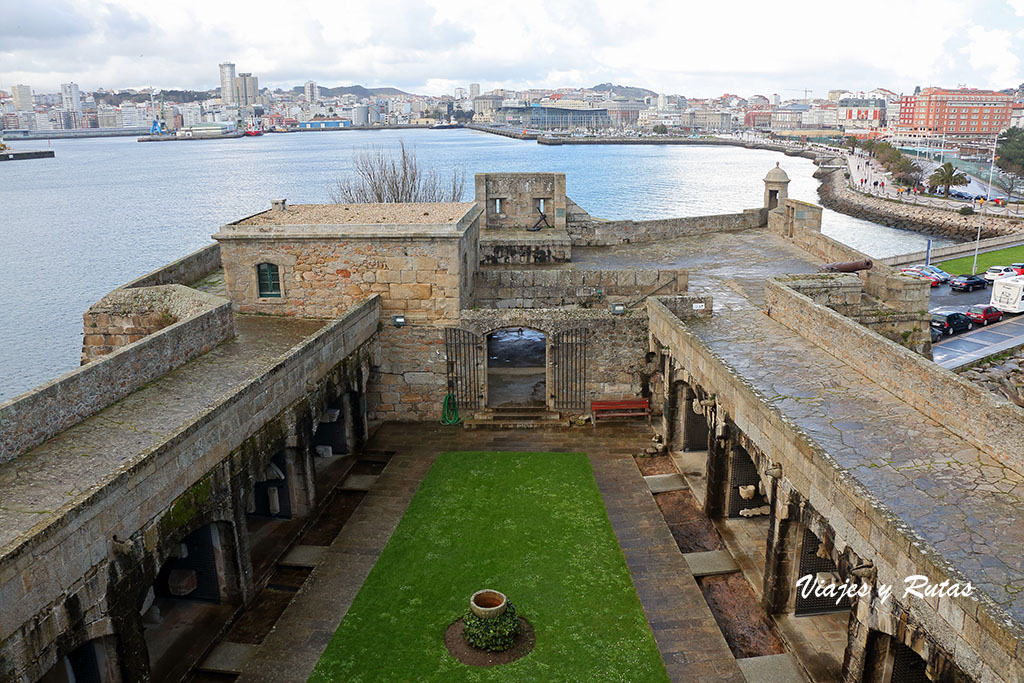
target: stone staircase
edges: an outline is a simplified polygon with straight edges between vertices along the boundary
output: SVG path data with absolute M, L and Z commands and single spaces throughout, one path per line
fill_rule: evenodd
M 473 417 L 465 420 L 463 424 L 466 429 L 531 429 L 541 427 L 564 427 L 569 425 L 568 419 L 562 417 L 560 413 L 548 410 L 542 407 L 516 407 L 512 408 L 487 408 L 476 412 Z

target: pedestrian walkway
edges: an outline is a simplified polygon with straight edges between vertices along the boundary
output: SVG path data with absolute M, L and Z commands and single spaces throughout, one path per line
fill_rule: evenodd
M 986 357 L 1024 345 L 1024 317 L 1017 316 L 998 323 L 979 328 L 936 343 L 932 348 L 933 359 L 937 364 L 948 369 L 955 369 Z
M 279 683 L 306 680 L 392 534 L 432 463 L 441 452 L 462 450 L 479 451 L 586 452 L 611 523 L 671 680 L 747 682 L 669 529 L 631 455 L 650 445 L 651 428 L 645 423 L 610 424 L 599 430 L 564 428 L 506 431 L 472 430 L 426 424 L 384 424 L 367 447 L 372 450 L 396 453 L 331 546 L 315 561 L 315 568 L 273 629 L 259 646 L 245 649 L 221 642 L 217 649 L 241 671 L 239 682 Z

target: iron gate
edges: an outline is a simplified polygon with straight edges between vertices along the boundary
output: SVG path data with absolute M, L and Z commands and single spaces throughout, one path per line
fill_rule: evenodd
M 728 505 L 728 517 L 733 518 L 741 517 L 740 510 L 759 507 L 765 504 L 764 496 L 759 493 L 758 486 L 761 480 L 752 459 L 745 449 L 739 446 L 733 446 L 732 453 L 731 472 Z M 754 498 L 747 500 L 742 499 L 739 490 L 741 486 L 755 486 Z
M 895 650 L 891 683 L 930 683 L 926 673 L 926 662 L 914 651 L 902 643 L 897 643 Z
M 482 391 L 481 393 L 480 370 L 483 358 L 483 342 L 480 336 L 468 330 L 457 328 L 445 328 L 446 368 L 448 394 L 454 395 L 458 410 L 476 410 L 481 408 Z
M 686 386 L 684 393 L 684 403 L 677 408 L 683 414 L 682 437 L 683 451 L 705 451 L 708 447 L 709 429 L 706 417 L 703 413 L 695 413 L 692 406 L 697 397 L 692 388 Z
M 550 366 L 552 407 L 556 410 L 587 410 L 586 384 L 586 358 L 589 330 L 582 328 L 575 328 L 554 334 L 551 339 Z
M 800 577 L 810 574 L 813 584 L 816 574 L 824 572 L 829 573 L 836 572 L 836 565 L 831 559 L 819 557 L 817 553 L 820 543 L 818 537 L 806 527 L 804 531 L 798 572 Z M 818 597 L 811 595 L 804 599 L 799 591 L 796 596 L 794 610 L 795 615 L 816 614 L 850 609 L 849 599 L 844 596 L 837 606 L 835 597 L 822 596 Z

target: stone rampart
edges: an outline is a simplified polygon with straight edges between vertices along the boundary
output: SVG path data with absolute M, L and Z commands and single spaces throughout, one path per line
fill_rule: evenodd
M 83 316 L 83 338 L 82 365 L 143 338 L 181 320 L 185 320 L 222 305 L 225 300 L 181 285 L 159 285 L 150 287 L 123 288 L 115 290 L 89 308 Z M 227 330 L 231 330 L 230 315 L 224 313 L 228 320 Z
M 109 405 L 127 396 L 143 385 L 203 353 L 233 334 L 231 303 L 224 299 L 178 286 L 172 286 L 156 296 L 189 300 L 188 304 L 182 303 L 182 311 L 191 306 L 198 312 L 67 373 L 41 386 L 0 405 L 0 463 L 8 461 Z
M 221 267 L 220 254 L 220 245 L 215 242 L 136 279 L 124 285 L 123 288 L 130 288 L 172 284 L 178 284 L 189 285 L 198 281 L 217 270 Z
M 321 416 L 323 407 L 309 404 L 348 360 L 363 355 L 357 366 L 370 366 L 380 312 L 380 298 L 365 300 L 294 347 L 272 367 L 221 397 L 198 417 L 165 434 L 162 442 L 107 473 L 99 484 L 68 499 L 33 528 L 0 548 L 0 672 L 0 679 L 14 671 L 28 672 L 26 680 L 36 680 L 72 647 L 72 636 L 81 640 L 116 631 L 121 639 L 131 639 L 133 627 L 141 638 L 140 599 L 162 563 L 180 545 L 183 536 L 200 524 L 223 520 L 237 529 L 233 534 L 246 537 L 237 527 L 247 512 L 244 491 L 262 471 L 254 454 L 241 447 L 276 420 L 304 421 L 306 430 Z M 275 437 L 280 447 L 296 445 L 296 436 L 279 427 Z M 139 651 L 120 652 L 123 667 L 139 658 Z M 251 575 L 233 579 L 251 594 L 253 579 Z M 230 542 L 238 554 L 244 551 L 237 537 Z M 242 474 L 240 483 L 230 481 L 237 472 Z M 245 572 L 248 556 L 239 559 Z M 102 366 L 106 359 L 84 369 Z
M 551 308 L 565 306 L 576 308 L 589 308 L 633 301 L 651 293 L 668 294 L 681 293 L 687 291 L 688 275 L 687 270 L 607 270 L 562 268 L 514 270 L 506 269 L 485 269 L 477 272 L 475 280 L 476 306 L 490 308 Z
M 1024 408 L 1019 407 L 907 349 L 879 337 L 855 322 L 793 290 L 777 279 L 767 281 L 765 289 L 765 309 L 769 315 L 835 356 L 916 409 L 984 451 L 1005 461 L 1015 468 L 1024 467 Z
M 882 263 L 894 267 L 908 266 L 925 262 L 926 257 L 930 257 L 931 263 L 973 255 L 976 247 L 979 254 L 991 251 L 1024 244 L 1024 232 L 986 239 L 976 242 L 971 242 L 944 247 L 932 248 L 930 254 L 925 251 L 915 252 L 877 259 Z
M 861 194 L 848 188 L 843 171 L 838 169 L 826 175 L 819 189 L 821 205 L 840 212 L 887 226 L 966 241 L 976 239 L 979 224 L 981 224 L 981 238 L 990 238 L 1024 231 L 1024 221 L 1018 218 L 976 214 L 964 216 L 955 211 L 944 210 L 893 201 Z
M 571 261 L 572 242 L 566 230 L 543 229 L 534 233 L 521 229 L 488 229 L 481 232 L 479 259 L 480 265 L 537 264 L 565 263 Z
M 902 585 L 906 576 L 922 574 L 935 584 L 945 580 L 963 585 L 969 580 L 941 557 L 907 525 L 788 418 L 659 301 L 647 299 L 651 336 L 679 366 L 685 382 L 712 390 L 716 411 L 723 415 L 762 453 L 769 454 L 772 464 L 780 466 L 782 475 L 776 484 L 779 512 L 785 518 L 811 508 L 826 521 L 833 552 L 857 561 L 872 561 L 877 584 Z M 927 659 L 937 645 L 964 671 L 978 680 L 1015 681 L 1024 679 L 1024 670 L 1016 648 L 1024 634 L 1002 609 L 983 594 L 974 596 L 919 600 L 880 602 L 877 596 L 857 602 L 857 620 L 871 628 L 912 643 L 915 650 Z M 878 339 L 852 322 L 839 323 L 842 316 L 821 306 L 815 307 L 828 313 L 837 334 L 846 335 L 846 346 L 864 343 L 861 334 L 873 337 L 876 361 L 879 342 L 907 363 L 929 363 L 911 352 Z
M 638 221 L 627 220 L 615 221 L 605 221 L 596 219 L 569 222 L 567 227 L 574 246 L 609 246 L 623 244 L 643 244 L 668 239 L 717 232 L 746 230 L 763 226 L 767 218 L 767 209 L 748 209 L 741 213 Z

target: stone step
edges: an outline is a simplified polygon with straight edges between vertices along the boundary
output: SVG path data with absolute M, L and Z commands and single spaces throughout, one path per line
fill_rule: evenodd
M 315 568 L 328 549 L 328 546 L 296 545 L 277 563 L 282 566 Z
M 736 661 L 747 682 L 752 683 L 806 683 L 807 679 L 801 672 L 799 667 L 792 655 L 788 653 L 738 659 Z
M 662 493 L 680 490 L 685 490 L 689 488 L 686 482 L 680 474 L 674 473 L 670 474 L 650 475 L 643 477 L 652 493 Z
M 216 645 L 210 654 L 197 666 L 198 670 L 207 672 L 229 674 L 240 674 L 245 666 L 258 649 L 260 645 L 238 643 L 223 641 Z
M 473 419 L 482 421 L 486 420 L 493 421 L 557 421 L 561 419 L 560 413 L 551 411 L 541 410 L 501 410 L 499 411 L 482 411 L 478 412 L 474 415 Z
M 741 570 L 728 550 L 718 550 L 716 551 L 685 553 L 683 557 L 694 577 L 708 576 L 733 573 Z
M 552 427 L 569 427 L 569 419 L 533 419 L 525 418 L 503 419 L 479 419 L 475 417 L 466 420 L 462 423 L 465 429 L 528 429 Z

